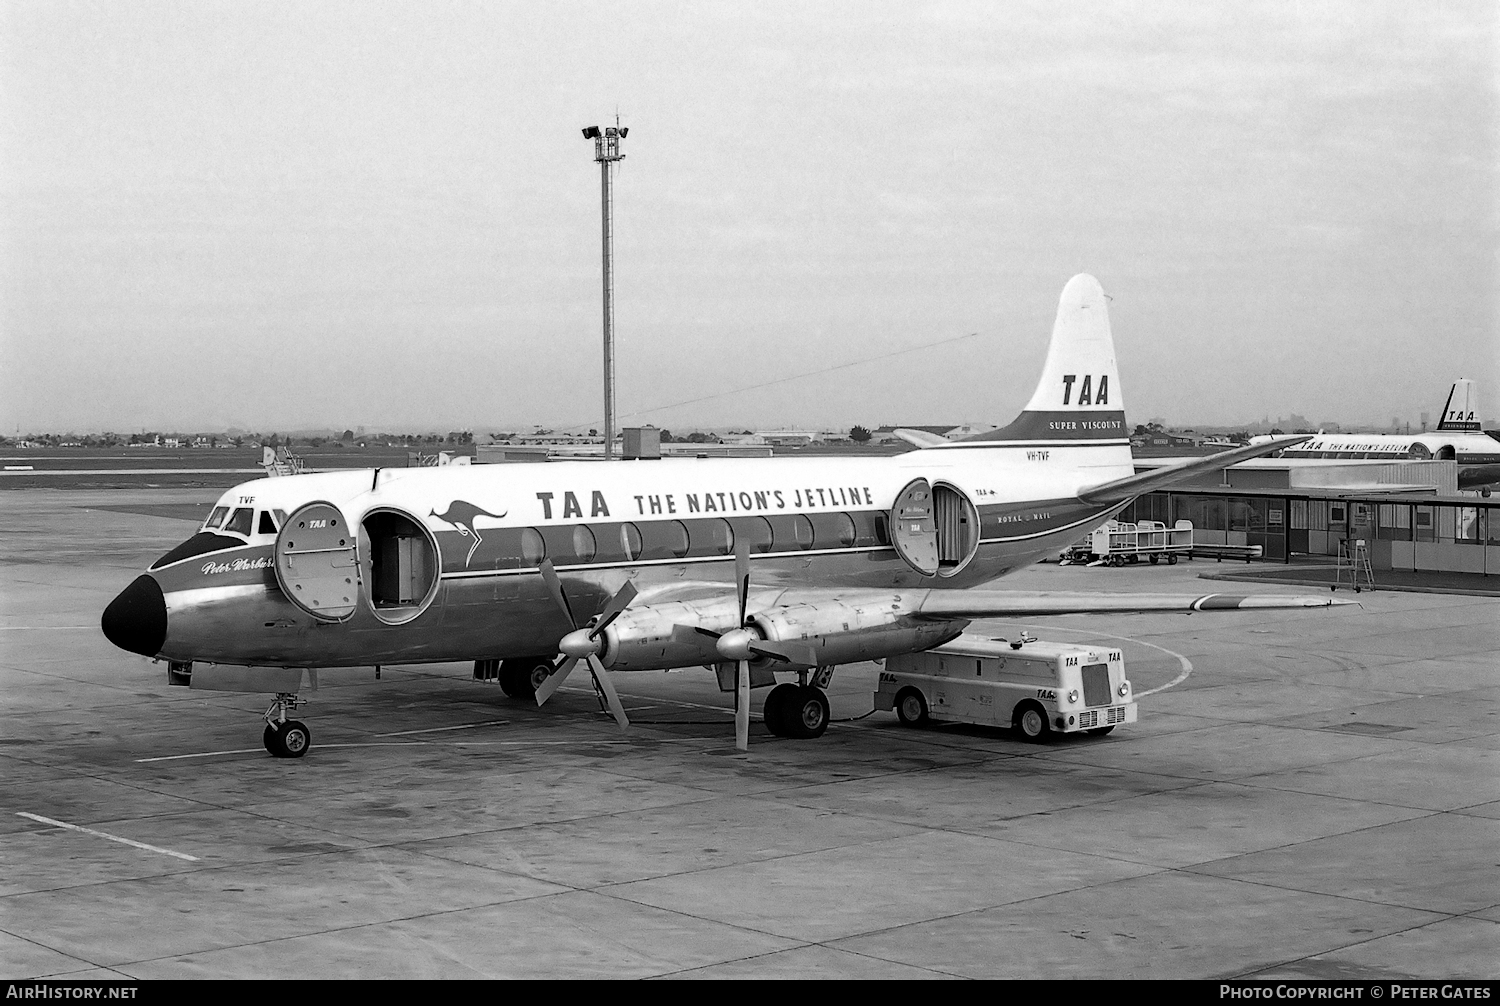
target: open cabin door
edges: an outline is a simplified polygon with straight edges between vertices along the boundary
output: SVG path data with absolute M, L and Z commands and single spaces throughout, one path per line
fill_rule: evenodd
M 927 479 L 916 479 L 907 485 L 898 495 L 891 514 L 892 542 L 899 556 L 915 570 L 925 576 L 935 575 L 939 568 L 938 529 L 934 510 L 932 489 Z
M 327 503 L 311 503 L 297 510 L 286 519 L 276 540 L 275 569 L 278 582 L 285 595 L 297 606 L 320 620 L 339 621 L 351 616 L 355 609 L 359 583 L 356 546 L 357 536 L 336 507 Z

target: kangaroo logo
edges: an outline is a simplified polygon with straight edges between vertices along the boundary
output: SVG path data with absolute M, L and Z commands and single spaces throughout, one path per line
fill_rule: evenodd
M 497 519 L 505 518 L 506 512 L 496 515 L 463 500 L 453 500 L 442 515 L 430 510 L 430 515 L 457 528 L 460 534 L 472 537 L 473 541 L 466 556 L 465 563 L 466 569 L 474 552 L 483 540 L 474 522 L 479 515 Z

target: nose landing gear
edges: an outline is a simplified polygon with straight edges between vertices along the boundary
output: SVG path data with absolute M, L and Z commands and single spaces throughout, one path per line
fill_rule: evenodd
M 311 731 L 304 722 L 286 717 L 289 711 L 293 712 L 308 701 L 295 693 L 277 693 L 275 698 L 264 714 L 267 725 L 263 735 L 264 746 L 273 757 L 284 758 L 301 758 L 311 746 Z

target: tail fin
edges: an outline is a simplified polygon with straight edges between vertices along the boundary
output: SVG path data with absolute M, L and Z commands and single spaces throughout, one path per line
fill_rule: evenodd
M 1123 442 L 1128 434 L 1124 420 L 1123 402 L 1104 292 L 1095 278 L 1084 273 L 1073 277 L 1062 290 L 1049 349 L 1041 378 L 1027 406 L 1015 420 L 1003 428 L 967 437 L 965 441 L 1051 441 Z
M 1459 378 L 1452 386 L 1436 430 L 1441 431 L 1464 431 L 1481 432 L 1481 425 L 1477 396 L 1472 379 Z

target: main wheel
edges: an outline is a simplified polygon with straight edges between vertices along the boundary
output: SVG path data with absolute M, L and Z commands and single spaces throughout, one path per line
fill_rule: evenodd
M 1035 703 L 1026 703 L 1017 710 L 1014 722 L 1015 727 L 1028 742 L 1041 743 L 1047 740 L 1051 731 L 1044 708 Z
M 917 726 L 925 723 L 928 718 L 928 711 L 925 699 L 919 690 L 909 687 L 904 689 L 896 696 L 895 705 L 895 710 L 901 723 L 907 726 Z
M 830 707 L 826 695 L 821 689 L 809 686 L 797 686 L 796 691 L 784 705 L 782 712 L 789 736 L 801 739 L 809 739 L 821 736 L 827 728 L 831 714 Z
M 763 703 L 763 719 L 769 731 L 775 736 L 789 736 L 787 708 L 794 699 L 798 686 L 788 683 L 781 683 L 772 688 Z
M 295 720 L 287 720 L 274 727 L 268 724 L 263 735 L 263 741 L 267 749 L 274 757 L 285 758 L 300 758 L 307 752 L 311 742 L 310 730 L 305 723 Z
M 507 660 L 502 662 L 499 674 L 499 680 L 503 691 L 508 697 L 521 700 L 534 699 L 536 691 L 551 673 L 551 664 L 545 658 L 536 657 Z

